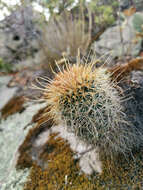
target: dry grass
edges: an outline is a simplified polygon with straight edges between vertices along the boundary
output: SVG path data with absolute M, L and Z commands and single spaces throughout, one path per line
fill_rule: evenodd
M 85 53 L 90 43 L 91 37 L 91 26 L 92 28 L 91 17 L 89 13 L 89 25 L 85 24 L 85 21 L 84 14 L 80 13 L 79 14 L 75 19 L 71 13 L 67 12 L 63 12 L 62 15 L 54 17 L 51 18 L 47 25 L 43 26 L 43 33 L 41 42 L 41 46 L 44 52 L 46 59 L 47 60 L 51 63 L 55 62 L 55 60 L 59 60 L 63 55 L 63 54 L 68 57 L 75 57 L 77 53 L 78 49 L 80 49 L 81 53 Z

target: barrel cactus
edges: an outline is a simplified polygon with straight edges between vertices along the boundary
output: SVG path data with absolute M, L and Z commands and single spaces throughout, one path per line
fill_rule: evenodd
M 134 133 L 133 129 L 127 121 L 126 116 L 124 112 L 124 108 L 122 104 L 122 99 L 119 94 L 119 90 L 116 83 L 111 79 L 111 73 L 105 68 L 101 66 L 101 67 L 96 68 L 94 63 L 85 64 L 81 63 L 77 63 L 72 65 L 67 64 L 65 69 L 56 73 L 54 79 L 49 82 L 44 90 L 43 96 L 48 105 L 49 113 L 54 119 L 57 123 L 62 123 L 67 126 L 68 130 L 87 143 L 93 146 L 98 146 L 101 151 L 111 156 L 115 153 L 121 153 L 125 154 L 129 152 L 134 145 Z

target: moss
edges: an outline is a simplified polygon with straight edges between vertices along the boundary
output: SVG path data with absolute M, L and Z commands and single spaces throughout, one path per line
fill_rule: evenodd
M 88 177 L 83 174 L 80 174 L 79 169 L 78 163 L 73 159 L 73 153 L 70 148 L 67 142 L 66 142 L 55 134 L 52 134 L 47 142 L 44 146 L 43 152 L 41 153 L 40 157 L 43 161 L 46 168 L 42 168 L 37 165 L 38 164 L 33 164 L 33 165 L 29 179 L 26 185 L 25 186 L 24 190 L 35 190 L 33 189 L 40 190 L 56 190 L 61 189 L 65 190 L 76 189 L 76 190 L 81 189 L 86 190 L 90 188 L 90 189 L 94 189 L 95 185 L 88 180 Z
M 0 60 L 0 72 L 5 72 L 3 73 L 7 72 L 5 73 L 10 72 L 12 71 L 12 64 L 6 63 L 4 61 L 1 57 Z
M 117 157 L 115 160 L 109 160 L 106 158 L 102 158 L 103 168 L 103 173 L 99 176 L 96 172 L 92 176 L 88 176 L 80 172 L 80 167 L 79 169 L 78 161 L 74 160 L 74 154 L 71 150 L 67 142 L 61 138 L 56 135 L 58 134 L 52 134 L 49 139 L 45 144 L 39 158 L 43 164 L 41 168 L 36 162 L 32 164 L 32 168 L 29 177 L 29 179 L 25 185 L 24 190 L 35 190 L 33 189 L 40 190 L 61 190 L 59 189 L 68 190 L 105 190 L 109 189 L 114 190 L 119 190 L 123 189 L 126 190 L 130 190 L 141 189 L 143 184 L 142 180 L 143 176 L 143 169 L 142 152 L 134 152 L 133 157 L 127 158 L 130 160 L 127 160 L 122 156 Z
M 106 189 L 117 190 L 123 190 L 121 189 L 128 190 L 134 190 L 141 189 L 141 188 L 143 185 L 143 180 L 142 182 L 143 176 L 143 167 L 142 152 L 134 152 L 132 156 L 133 157 L 126 158 L 121 155 L 115 158 L 113 159 L 115 160 L 110 160 L 106 158 L 102 158 L 103 170 L 102 174 L 100 176 L 96 175 L 92 175 L 92 176 L 94 179 L 96 184 L 96 188 L 106 190 Z
M 95 173 L 90 176 L 81 173 L 78 163 L 78 160 L 74 160 L 74 152 L 70 148 L 69 144 L 64 140 L 56 134 L 51 134 L 49 138 L 41 148 L 38 160 L 33 161 L 31 152 L 33 147 L 33 143 L 38 137 L 38 135 L 46 129 L 52 127 L 52 121 L 48 120 L 50 122 L 45 125 L 40 122 L 44 120 L 40 120 L 41 116 L 44 112 L 44 110 L 40 110 L 37 115 L 32 118 L 35 122 L 39 117 L 38 124 L 34 128 L 30 130 L 24 142 L 19 149 L 20 154 L 17 165 L 17 168 L 23 168 L 31 167 L 31 171 L 28 177 L 28 181 L 25 183 L 24 190 L 62 190 L 60 189 L 67 190 L 122 190 L 135 190 L 140 189 L 143 185 L 143 168 L 142 151 L 138 151 L 134 152 L 132 156 L 130 156 L 126 159 L 123 155 L 119 155 L 113 159 L 108 158 L 103 155 L 101 157 L 103 173 L 99 175 Z
M 73 159 L 73 155 L 74 155 L 69 146 L 64 140 L 56 136 L 56 134 L 52 134 L 49 140 L 45 144 L 42 152 L 40 158 L 44 164 L 41 168 L 37 163 L 33 163 L 29 179 L 25 185 L 24 190 L 35 190 L 33 189 L 40 190 L 57 190 L 61 189 L 66 190 L 104 190 L 109 189 L 114 190 L 119 190 L 123 189 L 126 190 L 130 190 L 141 189 L 143 184 L 142 180 L 143 176 L 143 169 L 142 152 L 135 152 L 133 157 L 128 160 L 122 157 L 119 157 L 115 160 L 111 160 L 103 159 L 103 173 L 100 175 L 94 173 L 92 176 L 86 176 L 85 174 L 81 173 L 78 164 L 78 162 Z
M 10 115 L 15 114 L 15 113 L 24 111 L 24 109 L 23 105 L 25 101 L 24 97 L 22 96 L 16 96 L 18 97 L 14 97 L 11 99 L 9 101 L 2 109 L 1 112 L 3 120 L 4 119 L 5 119 Z

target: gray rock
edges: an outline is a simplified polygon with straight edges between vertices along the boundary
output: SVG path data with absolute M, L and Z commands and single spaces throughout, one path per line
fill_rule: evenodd
M 41 35 L 41 30 L 38 23 L 39 17 L 39 15 L 34 12 L 33 13 L 32 7 L 22 7 L 15 11 L 11 14 L 11 15 L 7 17 L 2 21 L 0 23 L 0 49 L 1 49 L 0 53 L 0 57 L 4 59 L 5 62 L 8 63 L 13 64 L 14 69 L 20 68 L 28 66 L 31 66 L 37 63 L 38 65 L 41 61 L 43 54 L 41 50 L 39 42 Z
M 127 9 L 131 6 L 132 6 L 136 7 L 137 11 L 142 11 L 143 7 L 143 0 L 132 0 L 134 1 L 128 0 L 120 0 L 120 5 L 122 10 Z
M 108 28 L 100 37 L 99 41 L 96 41 L 93 45 L 93 50 L 94 50 L 100 55 L 102 55 L 106 53 L 111 51 L 113 56 L 114 57 L 118 57 L 126 55 L 137 56 L 139 53 L 141 49 L 141 44 L 142 40 L 140 40 L 136 43 L 133 43 L 133 41 L 136 37 L 136 32 L 133 26 L 133 21 L 134 17 L 137 13 L 135 14 L 128 18 L 130 19 L 124 21 L 124 24 L 122 21 L 121 27 L 119 25 Z M 121 30 L 119 29 L 121 28 Z
M 133 1 L 135 6 L 137 10 L 138 11 L 142 11 L 143 9 L 143 0 L 135 0 Z
M 16 92 L 18 88 L 14 87 L 15 88 L 8 88 L 7 85 L 9 81 L 10 81 L 12 77 L 10 76 L 1 76 L 0 79 L 0 111 L 4 105 L 13 97 Z
M 133 74 L 131 75 L 132 79 L 131 77 L 131 82 L 137 85 L 138 87 L 138 85 L 142 85 L 142 89 L 143 87 L 143 72 L 141 71 L 134 71 L 130 74 Z
M 29 174 L 30 170 L 29 169 L 19 170 L 21 171 L 16 171 L 16 169 L 13 169 L 11 173 L 10 172 L 9 180 L 8 182 L 1 185 L 0 184 L 0 189 L 3 190 L 23 190 L 24 183 L 26 182 L 27 178 L 27 177 Z
M 16 171 L 15 167 L 19 153 L 18 155 L 18 149 L 21 144 L 24 140 L 24 139 L 32 125 L 28 125 L 30 123 L 33 116 L 35 114 L 39 111 L 38 110 L 45 106 L 45 104 L 32 104 L 28 105 L 24 105 L 27 106 L 26 110 L 20 114 L 21 113 L 17 113 L 13 115 L 8 117 L 6 120 L 2 120 L 0 124 L 0 175 L 0 184 L 3 190 L 9 190 L 16 189 L 20 190 L 19 186 L 21 186 L 23 182 L 22 183 L 23 179 L 25 181 L 28 174 L 27 171 L 20 171 Z M 24 129 L 27 124 L 28 126 L 26 129 Z
M 127 117 L 131 127 L 135 127 L 133 128 L 136 129 L 137 138 L 136 139 L 136 146 L 135 150 L 142 150 L 143 144 L 143 72 L 141 71 L 132 71 L 130 77 L 131 75 L 131 79 L 130 83 L 126 83 L 126 82 L 121 85 L 122 86 L 124 90 L 124 94 L 126 101 L 123 101 L 124 106 Z

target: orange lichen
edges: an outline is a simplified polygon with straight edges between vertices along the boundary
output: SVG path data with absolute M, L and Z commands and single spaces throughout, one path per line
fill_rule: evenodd
M 5 119 L 10 115 L 14 114 L 18 112 L 22 112 L 24 109 L 23 105 L 25 101 L 23 96 L 16 96 L 18 97 L 14 97 L 8 101 L 8 103 L 3 107 L 1 111 L 2 117 L 4 119 Z

